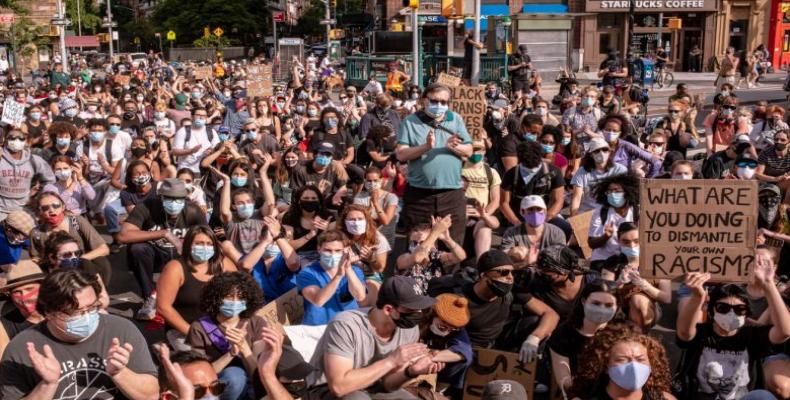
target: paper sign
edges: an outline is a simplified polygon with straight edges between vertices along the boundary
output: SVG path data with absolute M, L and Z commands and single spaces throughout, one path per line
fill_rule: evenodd
M 486 136 L 483 124 L 484 117 L 487 111 L 487 104 L 484 94 L 485 86 L 470 87 L 472 86 L 452 86 L 452 95 L 449 109 L 461 115 L 463 119 L 468 132 L 473 140 L 480 140 Z
M 247 97 L 268 97 L 273 96 L 272 65 L 257 65 L 248 67 L 247 90 Z
M 199 66 L 201 67 L 196 67 L 194 70 L 194 77 L 196 81 L 199 81 L 205 79 L 214 77 L 213 76 L 212 67 L 210 66 Z
M 17 102 L 11 98 L 7 98 L 3 104 L 2 121 L 4 123 L 16 126 L 20 126 L 23 121 L 25 117 L 24 113 L 25 109 L 23 105 Z
M 528 399 L 532 399 L 535 379 L 536 363 L 534 362 L 525 365 L 520 363 L 517 359 L 518 355 L 515 353 L 484 349 L 474 349 L 475 354 L 473 363 L 467 371 L 463 400 L 475 400 L 480 398 L 487 383 L 496 380 L 512 380 L 522 384 L 526 390 Z
M 115 80 L 118 84 L 125 86 L 130 84 L 131 76 L 129 75 L 116 75 Z
M 585 259 L 590 259 L 592 255 L 592 249 L 588 246 L 589 227 L 593 216 L 594 210 L 592 210 L 581 214 L 579 214 L 569 218 L 568 221 L 572 228 L 577 241 L 584 255 Z
M 691 272 L 706 272 L 712 275 L 711 282 L 746 282 L 755 259 L 755 247 L 757 224 L 757 182 L 752 180 L 645 180 L 640 189 L 640 273 L 642 277 L 650 279 L 673 279 Z
M 436 82 L 437 83 L 449 86 L 462 86 L 462 81 L 460 77 L 453 76 L 442 72 L 440 72 Z
M 266 320 L 269 326 L 285 334 L 282 325 L 297 325 L 301 323 L 304 314 L 303 299 L 298 293 L 296 287 L 261 308 L 256 314 Z

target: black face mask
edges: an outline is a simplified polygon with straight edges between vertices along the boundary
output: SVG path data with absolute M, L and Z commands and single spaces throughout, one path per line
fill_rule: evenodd
M 494 280 L 490 280 L 487 285 L 490 291 L 498 297 L 503 297 L 509 293 L 512 289 L 513 284 L 509 283 L 506 283 Z
M 422 319 L 422 312 L 403 313 L 399 312 L 399 319 L 393 321 L 398 328 L 405 329 L 410 329 L 416 326 Z
M 295 397 L 302 397 L 307 387 L 306 381 L 302 380 L 302 381 L 286 383 L 281 383 L 286 390 L 290 394 Z
M 301 206 L 302 210 L 309 212 L 314 212 L 318 211 L 319 207 L 319 202 L 317 201 L 301 201 Z
M 147 152 L 148 151 L 144 148 L 137 147 L 139 148 L 132 148 L 131 150 L 131 154 L 136 158 L 140 158 L 146 154 Z
M 131 120 L 135 117 L 135 113 L 130 111 L 125 111 L 123 115 L 124 120 Z

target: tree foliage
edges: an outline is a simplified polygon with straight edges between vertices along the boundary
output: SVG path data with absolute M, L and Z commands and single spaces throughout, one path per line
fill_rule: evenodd
M 67 17 L 73 22 L 71 27 L 76 33 L 78 25 L 78 17 L 81 23 L 83 34 L 96 34 L 101 28 L 101 17 L 97 14 L 98 10 L 94 9 L 92 1 L 78 0 L 66 0 L 66 11 Z M 78 5 L 79 3 L 79 14 L 77 11 Z
M 269 31 L 270 12 L 260 0 L 165 0 L 158 4 L 153 17 L 153 23 L 160 28 L 163 33 L 172 30 L 177 33 L 177 43 L 192 43 L 202 38 L 204 27 L 208 27 L 212 31 L 218 27 L 222 28 L 225 32 L 222 38 L 234 42 L 249 45 L 256 41 L 256 34 L 261 34 Z
M 193 41 L 193 45 L 196 47 L 210 48 L 219 47 L 226 47 L 231 45 L 231 41 L 223 36 L 219 37 L 212 34 L 207 37 L 202 37 Z

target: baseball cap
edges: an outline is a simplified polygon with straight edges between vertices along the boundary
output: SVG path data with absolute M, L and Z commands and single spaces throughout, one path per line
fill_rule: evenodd
M 29 236 L 36 225 L 34 219 L 26 212 L 22 210 L 17 210 L 10 213 L 5 220 L 6 224 L 11 227 L 27 236 Z
M 509 105 L 508 101 L 503 99 L 497 99 L 491 104 L 491 108 L 496 109 L 503 109 L 508 107 Z
M 334 154 L 335 150 L 334 146 L 332 143 L 326 142 L 322 142 L 315 148 L 315 153 L 327 153 Z
M 751 143 L 751 140 L 749 136 L 745 134 L 740 134 L 734 136 L 731 143 L 733 144 L 744 143 Z
M 481 400 L 528 400 L 527 393 L 522 384 L 512 380 L 495 380 L 486 384 L 482 395 Z
M 228 134 L 230 133 L 230 129 L 229 127 L 225 125 L 222 125 L 217 128 L 218 135 L 219 134 Z
M 777 185 L 776 185 L 772 183 L 763 182 L 759 184 L 758 193 L 761 193 L 765 191 L 772 192 L 777 196 L 781 195 L 780 190 Z
M 479 272 L 485 272 L 498 267 L 508 265 L 512 266 L 513 262 L 511 258 L 504 252 L 497 249 L 493 249 L 486 252 L 481 255 L 477 262 L 477 268 Z
M 188 194 L 186 186 L 180 179 L 174 178 L 169 178 L 162 181 L 157 191 L 160 195 L 173 198 L 186 198 Z
M 181 93 L 180 93 L 175 96 L 175 108 L 178 110 L 184 110 L 187 100 L 187 96 Z
M 749 152 L 743 152 L 737 157 L 735 161 L 737 163 L 744 162 L 751 162 L 758 163 L 758 159 Z
M 540 196 L 536 195 L 530 195 L 526 196 L 522 199 L 520 208 L 523 210 L 533 207 L 539 207 L 543 209 L 547 209 L 544 199 Z
M 424 295 L 421 285 L 417 281 L 410 277 L 402 276 L 394 276 L 384 281 L 380 287 L 376 306 L 380 308 L 386 305 L 400 306 L 414 310 L 423 310 L 431 307 L 437 302 L 434 298 Z
M 609 145 L 604 139 L 600 138 L 594 138 L 589 142 L 588 153 L 591 153 L 599 149 L 604 148 L 609 149 L 610 147 Z

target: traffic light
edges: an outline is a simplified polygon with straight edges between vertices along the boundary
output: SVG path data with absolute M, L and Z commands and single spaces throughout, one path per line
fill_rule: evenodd
M 403 0 L 403 7 L 408 7 L 414 9 L 420 8 L 419 7 L 419 0 Z

